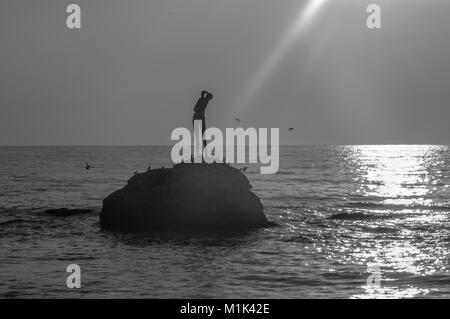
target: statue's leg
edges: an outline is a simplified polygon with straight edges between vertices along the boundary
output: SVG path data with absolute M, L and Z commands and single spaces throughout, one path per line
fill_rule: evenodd
M 206 122 L 204 116 L 202 119 L 202 136 L 204 137 L 205 132 L 206 130 Z M 206 140 L 203 140 L 203 146 L 206 147 Z

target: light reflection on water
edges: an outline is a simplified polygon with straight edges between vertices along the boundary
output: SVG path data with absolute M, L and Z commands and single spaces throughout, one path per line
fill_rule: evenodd
M 418 279 L 422 276 L 431 276 L 438 272 L 448 272 L 448 244 L 441 240 L 447 238 L 449 229 L 432 238 L 433 243 L 427 243 L 427 238 L 420 238 L 421 230 L 426 236 L 430 236 L 427 232 L 438 226 L 448 224 L 448 213 L 450 207 L 444 207 L 443 211 L 435 212 L 434 208 L 442 206 L 441 198 L 448 199 L 449 191 L 448 157 L 440 156 L 448 151 L 447 146 L 349 146 L 342 148 L 348 162 L 353 164 L 353 170 L 359 187 L 356 191 L 357 194 L 377 202 L 380 208 L 391 207 L 402 217 L 378 223 L 373 229 L 384 227 L 397 233 L 394 241 L 384 238 L 376 238 L 366 233 L 358 237 L 369 244 L 355 249 L 354 245 L 343 245 L 341 252 L 346 251 L 346 260 L 365 264 L 371 263 L 380 266 L 382 280 L 381 287 L 374 287 L 370 284 L 363 286 L 365 293 L 353 295 L 356 298 L 398 298 L 411 297 L 429 294 L 429 290 L 402 283 L 412 278 Z M 373 208 L 371 213 L 378 213 Z M 340 255 L 338 251 L 333 253 Z

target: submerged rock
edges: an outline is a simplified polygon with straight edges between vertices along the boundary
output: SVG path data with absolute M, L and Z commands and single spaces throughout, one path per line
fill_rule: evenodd
M 100 215 L 100 224 L 103 228 L 118 230 L 151 230 L 174 229 L 205 230 L 211 229 L 234 230 L 246 229 L 263 227 L 272 225 L 266 218 L 263 212 L 263 207 L 259 199 L 251 190 L 251 186 L 246 176 L 236 168 L 223 164 L 179 164 L 169 169 L 154 169 L 132 176 L 125 187 L 109 195 L 103 202 L 103 206 Z
M 78 215 L 85 214 L 89 214 L 93 212 L 93 210 L 91 209 L 72 209 L 64 208 L 60 208 L 58 209 L 50 209 L 46 210 L 43 212 L 44 214 L 59 217 L 64 217 Z

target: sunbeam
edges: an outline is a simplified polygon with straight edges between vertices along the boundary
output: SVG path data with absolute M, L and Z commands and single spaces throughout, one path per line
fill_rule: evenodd
M 245 108 L 262 87 L 265 82 L 279 64 L 289 49 L 302 32 L 304 32 L 312 20 L 317 14 L 322 6 L 328 1 L 326 0 L 309 0 L 307 4 L 302 9 L 292 25 L 287 31 L 281 40 L 271 53 L 268 56 L 254 74 L 245 89 L 236 101 L 235 106 L 240 109 Z

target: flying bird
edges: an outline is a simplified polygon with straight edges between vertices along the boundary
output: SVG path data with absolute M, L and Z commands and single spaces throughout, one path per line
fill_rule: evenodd
M 290 129 L 289 127 L 289 132 L 294 132 L 295 130 L 295 129 L 291 127 Z
M 85 169 L 88 170 L 92 167 L 88 164 L 90 163 L 86 163 Z
M 235 118 L 235 120 L 238 124 L 239 123 L 242 121 L 238 118 Z

